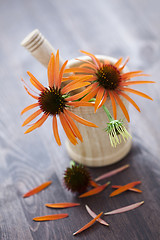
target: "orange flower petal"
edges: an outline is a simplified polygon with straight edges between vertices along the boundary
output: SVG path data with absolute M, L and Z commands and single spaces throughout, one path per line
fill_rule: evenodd
M 55 203 L 51 204 L 49 203 L 45 204 L 46 207 L 53 208 L 68 208 L 78 206 L 81 204 L 79 203 L 73 203 L 66 202 L 62 203 Z
M 93 107 L 95 104 L 96 103 L 90 102 L 86 102 L 78 101 L 80 102 L 76 101 L 78 102 L 68 102 L 67 105 L 78 107 L 81 106 L 89 106 Z
M 30 90 L 26 89 L 28 88 L 24 86 L 25 89 L 28 94 L 33 98 L 37 100 L 39 99 L 39 97 L 34 95 L 28 91 Z
M 122 67 L 119 68 L 120 73 L 124 68 L 128 62 L 129 61 L 129 57 L 128 56 L 124 63 Z
M 61 86 L 61 83 L 63 79 L 63 76 L 65 68 L 68 62 L 68 60 L 66 60 L 62 66 L 60 70 L 59 77 L 58 86 L 58 90 Z
M 153 100 L 152 98 L 145 94 L 136 90 L 128 88 L 120 87 L 121 90 L 124 91 L 133 93 L 140 96 L 148 99 Z
M 109 93 L 110 98 L 111 100 L 113 112 L 114 119 L 116 120 L 117 118 L 117 113 L 116 104 L 115 100 L 113 96 L 113 92 L 112 91 L 108 91 Z
M 71 142 L 72 144 L 76 145 L 77 143 L 77 141 L 71 128 L 65 118 L 62 112 L 61 114 L 60 112 L 59 116 L 62 126 L 68 138 Z
M 110 197 L 112 197 L 122 193 L 128 190 L 128 189 L 133 187 L 141 183 L 141 181 L 135 181 L 137 182 L 132 182 L 125 185 L 117 189 L 110 194 Z
M 48 82 L 50 88 L 51 86 L 51 89 L 54 85 L 54 64 L 55 58 L 53 53 L 52 52 L 51 56 L 48 66 L 48 73 L 47 71 L 48 75 Z
M 87 211 L 90 215 L 91 216 L 94 218 L 97 216 L 86 204 L 85 206 Z M 101 218 L 97 218 L 99 219 L 95 220 L 106 226 L 109 226 L 109 224 L 102 219 Z
M 118 93 L 117 95 L 114 91 L 113 94 L 116 100 L 123 112 L 128 122 L 130 122 L 130 120 L 128 112 L 125 106 L 122 101 L 118 95 Z
M 65 99 L 68 101 L 71 101 L 79 99 L 86 95 L 93 87 L 94 86 L 91 86 L 95 84 L 92 84 L 87 87 L 86 88 L 86 89 L 81 92 L 74 95 Z
M 121 84 L 119 85 L 124 86 L 133 85 L 137 84 L 141 84 L 152 83 L 156 83 L 153 81 L 147 81 L 141 80 L 143 81 L 135 81 L 121 82 Z
M 81 61 L 85 63 L 88 63 L 89 67 L 90 67 L 96 70 L 97 72 L 97 67 L 94 65 L 96 64 L 94 64 L 90 61 L 85 60 L 81 59 L 77 59 L 75 60 Z M 82 65 L 84 64 L 80 65 L 80 68 Z
M 93 123 L 86 120 L 76 115 L 70 111 L 68 110 L 66 110 L 69 115 L 75 120 L 78 122 L 81 122 L 79 123 L 83 124 L 87 126 L 94 127 L 99 127 L 97 126 Z
M 101 65 L 100 61 L 98 61 L 100 60 L 96 58 L 96 56 L 88 52 L 81 50 L 79 51 L 91 57 L 92 60 L 95 64 L 98 69 Z
M 91 196 L 99 193 L 103 191 L 110 183 L 111 182 L 108 182 L 103 185 L 101 185 L 87 192 L 80 195 L 79 198 L 81 198 Z
M 123 58 L 121 57 L 114 65 L 114 67 L 118 68 L 122 62 Z
M 122 74 L 121 75 L 121 79 L 123 80 L 127 80 L 134 77 L 147 76 L 151 76 L 147 74 L 143 74 L 142 72 L 144 71 L 132 71 L 134 72 L 129 72 Z
M 98 91 L 98 88 L 96 87 L 94 88 L 83 98 L 82 99 L 81 101 L 85 101 L 86 102 L 93 98 L 93 96 L 94 98 Z M 98 82 L 97 85 L 98 87 Z
M 84 73 L 93 74 L 96 72 L 94 70 L 90 69 L 83 68 L 77 67 L 71 67 L 73 68 L 65 69 L 64 73 L 82 73 L 80 72 Z
M 129 188 L 128 190 L 140 193 L 141 193 L 143 192 L 139 189 L 135 188 Z M 119 188 L 123 186 L 120 185 L 112 185 L 112 188 Z
M 72 119 L 67 113 L 65 109 L 64 112 L 65 116 L 69 123 L 71 125 L 74 132 L 78 138 L 82 143 L 83 139 L 80 132 L 79 131 L 76 125 Z
M 63 214 L 57 214 L 42 216 L 33 218 L 34 221 L 45 221 L 56 220 L 68 217 L 69 215 L 65 213 Z
M 105 91 L 104 88 L 100 87 L 99 86 L 98 91 L 96 96 L 95 107 L 95 113 L 97 111 L 98 107 L 102 100 L 104 92 Z
M 90 84 L 90 82 L 79 82 L 77 83 L 76 83 L 68 87 L 67 84 L 61 91 L 61 93 L 64 94 L 70 92 L 70 91 L 78 89 L 86 86 Z
M 37 89 L 41 91 L 45 90 L 45 87 L 32 75 L 28 70 L 27 72 L 31 79 L 30 80 L 31 82 Z
M 140 113 L 140 108 L 138 106 L 128 95 L 121 91 L 117 91 L 118 94 L 122 96 L 130 102 Z
M 60 136 L 59 138 L 58 128 L 56 115 L 53 115 L 53 120 L 52 124 L 53 122 L 52 127 L 53 125 L 53 130 L 54 136 L 56 141 L 59 146 L 61 145 Z
M 35 103 L 33 104 L 32 104 L 28 106 L 22 110 L 21 115 L 28 111 L 29 110 L 30 110 L 40 105 L 38 104 L 40 103 Z
M 43 114 L 42 117 L 29 128 L 25 131 L 25 134 L 30 132 L 39 127 L 45 122 L 49 115 Z
M 49 186 L 52 182 L 53 181 L 50 181 L 46 182 L 31 190 L 25 194 L 24 193 L 23 198 L 25 198 L 33 195 L 38 193 Z
M 90 180 L 90 185 L 93 187 L 99 187 L 100 185 L 95 182 L 96 181 Z
M 102 212 L 98 215 L 92 220 L 80 229 L 72 234 L 75 235 L 87 229 L 94 224 L 99 217 L 102 217 L 100 216 L 104 213 Z
M 32 114 L 23 122 L 22 126 L 25 126 L 26 125 L 34 119 L 43 112 L 42 111 L 40 108 L 39 110 L 38 110 Z
M 127 164 L 123 166 L 115 169 L 106 173 L 101 175 L 94 180 L 97 181 L 98 181 L 112 176 L 117 174 L 117 173 L 121 172 L 126 169 L 131 165 Z
M 54 69 L 54 82 L 55 88 L 58 88 L 59 84 L 59 50 L 57 50 L 55 62 Z
M 108 94 L 106 90 L 103 97 L 103 98 L 99 106 L 98 105 L 98 109 L 102 107 L 102 105 L 106 102 L 107 96 Z

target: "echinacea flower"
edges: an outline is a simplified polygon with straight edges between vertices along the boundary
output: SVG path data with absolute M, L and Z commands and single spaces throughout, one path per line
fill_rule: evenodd
M 136 103 L 128 96 L 125 92 L 133 93 L 148 99 L 152 100 L 152 98 L 145 94 L 139 91 L 129 88 L 128 86 L 136 84 L 150 83 L 154 83 L 154 81 L 143 81 L 145 80 L 137 81 L 131 81 L 130 79 L 134 77 L 144 76 L 148 76 L 147 74 L 143 74 L 142 71 L 135 71 L 124 73 L 122 71 L 126 65 L 129 59 L 126 60 L 122 66 L 122 57 L 117 62 L 113 64 L 106 60 L 102 62 L 94 55 L 84 51 L 80 51 L 89 56 L 92 61 L 83 60 L 82 58 L 77 60 L 82 61 L 82 65 L 78 67 L 74 67 L 70 69 L 66 69 L 66 73 L 70 73 L 69 72 L 81 74 L 84 76 L 84 74 L 89 75 L 93 75 L 93 77 L 89 79 L 92 85 L 87 86 L 85 90 L 78 94 L 73 96 L 70 100 L 74 100 L 82 98 L 81 101 L 88 101 L 96 95 L 95 107 L 95 111 L 103 105 L 106 101 L 107 97 L 110 97 L 112 104 L 114 119 L 118 118 L 117 117 L 116 102 L 118 103 L 129 123 L 130 120 L 129 115 L 127 110 L 123 102 L 120 97 L 121 96 L 128 100 L 140 113 L 140 110 Z
M 42 116 L 34 123 L 29 127 L 25 133 L 28 133 L 41 126 L 46 120 L 49 116 L 52 116 L 53 122 L 53 131 L 55 139 L 58 145 L 61 145 L 61 143 L 58 131 L 57 120 L 57 116 L 59 116 L 62 126 L 68 138 L 74 145 L 77 144 L 77 137 L 81 141 L 83 141 L 82 137 L 73 119 L 87 126 L 93 127 L 97 127 L 96 125 L 76 115 L 68 109 L 71 106 L 75 107 L 82 106 L 93 106 L 93 103 L 85 102 L 75 102 L 68 100 L 68 93 L 71 91 L 88 85 L 91 82 L 87 82 L 88 78 L 84 77 L 80 77 L 63 87 L 60 85 L 63 79 L 63 75 L 67 62 L 67 60 L 59 71 L 59 50 L 55 57 L 52 53 L 49 63 L 48 68 L 48 81 L 49 87 L 47 88 L 42 85 L 30 72 L 27 72 L 30 77 L 30 81 L 35 88 L 40 91 L 36 94 L 36 92 L 31 89 L 34 93 L 31 93 L 30 89 L 22 79 L 25 85 L 24 87 L 28 94 L 38 101 L 23 109 L 22 114 L 30 110 L 38 107 L 38 109 L 25 120 L 22 126 L 29 124 L 34 119 L 42 114 Z

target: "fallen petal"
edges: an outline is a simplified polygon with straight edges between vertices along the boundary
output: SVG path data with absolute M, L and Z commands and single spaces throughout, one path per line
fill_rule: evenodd
M 143 192 L 139 189 L 135 188 L 130 188 L 127 190 L 133 191 L 138 193 L 142 193 Z M 120 188 L 122 186 L 120 185 L 112 185 L 112 188 Z
M 122 193 L 123 192 L 124 192 L 130 188 L 135 187 L 133 186 L 137 185 L 141 183 L 141 181 L 135 181 L 137 182 L 132 182 L 120 187 L 120 188 L 117 189 L 110 194 L 110 197 L 112 197 Z
M 80 195 L 79 198 L 81 198 L 91 196 L 99 193 L 105 189 L 110 183 L 111 182 L 107 182 L 106 184 L 96 187 L 93 189 L 85 193 Z
M 47 187 L 53 182 L 51 181 L 47 181 L 49 182 L 46 182 L 31 190 L 25 194 L 24 193 L 23 198 L 25 198 L 33 195 L 41 191 Z
M 79 203 L 75 203 L 63 202 L 65 203 L 60 203 L 48 204 L 50 203 L 45 204 L 46 207 L 53 208 L 66 208 L 78 206 L 81 204 Z
M 104 213 L 104 215 L 110 215 L 120 213 L 126 212 L 136 208 L 140 206 L 145 202 L 143 201 L 133 204 L 129 205 L 125 207 L 120 208 L 109 212 Z
M 131 165 L 127 164 L 123 166 L 114 170 L 108 172 L 102 175 L 95 179 L 95 181 L 98 181 L 112 176 L 126 169 Z
M 68 217 L 69 215 L 65 213 L 63 214 L 57 214 L 42 216 L 33 218 L 34 221 L 45 221 L 56 220 Z
M 94 218 L 98 215 L 92 211 L 88 206 L 89 205 L 85 205 L 87 211 L 90 215 L 90 216 Z M 97 221 L 104 225 L 109 226 L 109 224 L 102 219 L 100 218 L 99 218 L 95 221 Z
M 101 186 L 94 181 L 92 180 L 91 179 L 90 184 L 92 187 L 96 187 Z
M 99 217 L 104 213 L 102 212 L 98 215 L 88 223 L 80 229 L 77 231 L 72 234 L 75 235 L 87 229 L 94 224 Z

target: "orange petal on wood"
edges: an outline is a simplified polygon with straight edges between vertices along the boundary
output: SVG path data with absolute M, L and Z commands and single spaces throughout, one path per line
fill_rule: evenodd
M 140 181 L 134 181 L 136 182 L 132 182 L 125 185 L 117 189 L 110 194 L 110 197 L 112 197 L 120 194 L 135 186 L 136 185 L 140 184 L 142 182 Z
M 25 194 L 24 193 L 23 198 L 25 198 L 33 195 L 41 191 L 47 187 L 53 182 L 51 181 L 47 181 L 49 182 L 46 182 L 31 190 Z
M 93 189 L 87 192 L 80 195 L 79 198 L 82 198 L 90 196 L 95 195 L 103 191 L 110 183 L 111 182 L 108 182 L 103 185 L 96 187 Z
M 144 203 L 144 201 L 140 201 L 142 202 L 138 202 L 127 206 L 111 211 L 103 214 L 108 215 L 109 215 L 121 213 L 129 211 L 134 209 L 140 206 Z
M 33 104 L 32 104 L 28 106 L 22 110 L 21 115 L 28 111 L 29 110 L 30 110 L 40 105 L 38 104 L 40 103 L 35 103 Z
M 86 120 L 82 118 L 70 111 L 66 109 L 67 114 L 69 114 L 72 118 L 78 122 L 79 122 L 84 125 L 91 127 L 95 127 L 98 128 L 98 126 L 97 126 L 93 123 Z
M 94 218 L 98 215 L 92 211 L 86 204 L 85 206 L 87 211 L 90 215 L 91 216 Z M 109 224 L 100 218 L 99 218 L 95 221 L 97 221 L 104 225 L 109 226 Z
M 63 214 L 57 214 L 42 216 L 33 218 L 34 221 L 45 221 L 56 220 L 68 217 L 69 215 L 65 213 Z
M 90 180 L 90 185 L 93 187 L 99 187 L 100 185 L 95 182 L 96 181 Z
M 65 202 L 63 203 L 56 203 L 52 204 L 48 203 L 44 205 L 47 207 L 52 208 L 68 208 L 78 206 L 81 204 L 79 203 L 73 203 L 69 202 Z
M 128 95 L 121 91 L 117 91 L 118 94 L 122 96 L 130 102 L 140 113 L 140 108 L 138 106 Z
M 123 91 L 125 91 L 130 92 L 134 94 L 136 94 L 140 96 L 148 99 L 153 100 L 152 98 L 145 94 L 139 91 L 133 89 L 121 87 L 118 87 Z
M 127 164 L 125 165 L 124 165 L 120 167 L 106 173 L 102 175 L 101 175 L 94 180 L 97 181 L 98 181 L 112 176 L 126 169 L 131 165 Z
M 135 188 L 129 188 L 128 190 L 140 193 L 141 193 L 143 192 L 139 189 Z M 120 185 L 112 185 L 112 188 L 119 188 L 123 186 Z
M 100 216 L 104 213 L 102 212 L 98 215 L 92 220 L 80 229 L 72 234 L 75 235 L 87 229 L 94 224 L 99 217 L 102 217 Z

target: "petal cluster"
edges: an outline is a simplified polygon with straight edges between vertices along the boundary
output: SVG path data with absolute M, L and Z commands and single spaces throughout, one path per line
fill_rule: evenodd
M 123 74 L 123 70 L 127 63 L 129 59 L 128 59 L 122 64 L 123 59 L 121 58 L 115 63 L 113 64 L 107 60 L 105 60 L 102 62 L 94 55 L 84 51 L 80 51 L 90 57 L 91 61 L 81 59 L 77 59 L 83 63 L 78 67 L 66 69 L 65 73 L 77 73 L 82 76 L 87 75 L 93 75 L 89 80 L 91 84 L 85 88 L 85 90 L 75 95 L 70 98 L 72 100 L 76 100 L 82 98 L 81 102 L 82 101 L 88 101 L 92 98 L 96 96 L 95 107 L 95 111 L 103 105 L 106 101 L 109 96 L 112 104 L 114 119 L 117 119 L 117 114 L 116 103 L 119 105 L 129 123 L 130 120 L 128 112 L 121 98 L 122 97 L 129 101 L 140 113 L 140 110 L 136 103 L 125 93 L 131 93 L 136 94 L 145 98 L 152 100 L 152 98 L 145 94 L 139 91 L 129 88 L 130 85 L 139 84 L 150 83 L 154 83 L 154 81 L 147 81 L 143 80 L 139 81 L 132 81 L 129 79 L 136 77 L 145 76 L 149 76 L 141 71 L 135 71 L 124 73 Z

